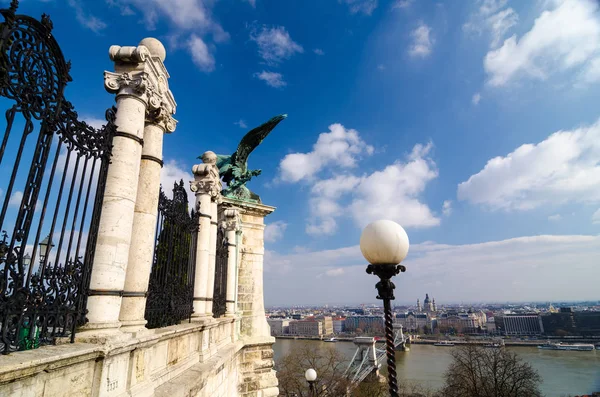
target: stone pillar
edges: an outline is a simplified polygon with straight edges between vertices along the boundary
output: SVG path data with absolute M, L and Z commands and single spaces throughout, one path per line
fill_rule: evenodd
M 225 230 L 228 243 L 228 256 L 227 273 L 226 296 L 226 316 L 233 317 L 236 311 L 237 269 L 238 256 L 237 245 L 237 240 L 238 232 L 241 232 L 241 228 L 239 216 L 239 210 L 231 208 L 223 211 L 223 220 L 222 225 Z
M 196 259 L 194 293 L 194 312 L 191 318 L 196 321 L 212 317 L 212 304 L 209 312 L 206 307 L 209 298 L 209 293 L 207 280 L 209 276 L 209 258 L 212 211 L 212 204 L 213 199 L 219 196 L 222 189 L 222 185 L 219 176 L 218 168 L 216 166 L 216 155 L 210 151 L 204 153 L 202 157 L 204 164 L 195 165 L 192 170 L 195 180 L 190 182 L 190 188 L 196 195 L 196 210 L 199 211 L 199 228 L 197 238 Z M 212 288 L 211 288 L 210 296 L 212 300 Z M 214 270 L 213 272 L 213 283 L 214 281 Z
M 206 316 L 212 316 L 213 310 L 214 285 L 215 281 L 216 257 L 217 232 L 218 224 L 217 217 L 218 205 L 216 200 L 218 196 L 212 199 L 210 206 L 210 216 L 211 214 L 210 223 L 209 250 L 208 263 L 208 276 L 206 280 L 207 286 L 207 297 L 205 310 Z
M 245 344 L 241 358 L 242 363 L 239 390 L 239 396 L 243 397 L 258 396 L 269 397 L 279 395 L 277 378 L 273 366 L 273 353 L 272 346 L 275 340 L 270 334 L 270 329 L 265 317 L 263 287 L 264 223 L 264 217 L 273 212 L 275 208 L 258 203 L 254 203 L 223 197 L 221 201 L 222 211 L 238 209 L 240 214 L 241 225 L 241 243 L 238 239 L 237 304 L 237 309 L 240 316 L 240 338 Z
M 116 94 L 116 131 L 113 141 L 112 155 L 106 182 L 90 284 L 90 291 L 87 305 L 89 321 L 84 328 L 89 331 L 116 331 L 120 326 L 119 317 L 130 248 L 142 150 L 144 142 L 144 128 L 147 112 L 161 106 L 156 94 L 163 92 L 166 81 L 166 72 L 161 60 L 165 55 L 164 47 L 156 39 L 145 39 L 136 47 L 110 46 L 109 55 L 115 64 L 115 72 L 105 72 L 104 78 L 106 91 Z M 85 332 L 79 335 L 85 339 Z
M 147 112 L 137 194 L 135 205 L 131 242 L 120 314 L 120 318 L 122 330 L 134 332 L 144 329 L 147 322 L 144 317 L 146 300 L 155 244 L 155 235 L 160 187 L 160 175 L 162 166 L 163 136 L 165 132 L 171 133 L 175 130 L 176 122 L 171 115 L 175 113 L 176 104 L 167 85 L 168 74 L 163 64 L 164 58 L 152 57 L 160 69 L 160 81 L 152 101 L 149 102 L 149 111 Z M 141 42 L 151 48 L 152 43 L 148 43 L 149 38 Z

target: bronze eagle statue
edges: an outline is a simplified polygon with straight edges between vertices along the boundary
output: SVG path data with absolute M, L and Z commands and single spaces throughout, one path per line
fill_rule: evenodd
M 261 203 L 259 196 L 251 191 L 245 186 L 253 177 L 261 174 L 261 170 L 250 170 L 247 163 L 248 157 L 280 122 L 286 118 L 287 114 L 282 114 L 274 117 L 265 123 L 251 130 L 243 137 L 238 146 L 236 151 L 231 155 L 217 155 L 217 160 L 216 164 L 223 182 L 227 183 L 227 187 L 223 189 L 222 194 L 226 197 Z

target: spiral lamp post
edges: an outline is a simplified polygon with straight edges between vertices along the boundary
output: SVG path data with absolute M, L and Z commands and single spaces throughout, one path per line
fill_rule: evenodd
M 386 352 L 387 358 L 389 391 L 391 397 L 398 397 L 398 387 L 396 369 L 392 311 L 391 306 L 391 300 L 395 299 L 393 292 L 395 286 L 391 280 L 393 276 L 407 269 L 399 263 L 407 256 L 409 248 L 409 239 L 403 228 L 395 222 L 388 220 L 380 220 L 371 223 L 365 227 L 360 238 L 360 248 L 363 255 L 369 263 L 366 272 L 378 276 L 381 280 L 375 285 L 378 292 L 377 299 L 383 300 L 384 307 L 385 323 Z

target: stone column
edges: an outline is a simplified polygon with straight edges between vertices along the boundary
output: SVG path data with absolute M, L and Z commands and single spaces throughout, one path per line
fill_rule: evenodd
M 206 316 L 212 316 L 213 310 L 214 286 L 215 280 L 216 258 L 217 231 L 218 227 L 217 215 L 218 207 L 217 201 L 218 197 L 214 197 L 211 202 L 210 207 L 210 213 L 211 217 L 210 222 L 209 250 L 208 263 L 208 276 L 206 280 L 207 286 L 207 297 L 205 310 Z
M 112 156 L 108 170 L 90 284 L 90 291 L 87 305 L 89 321 L 84 328 L 89 331 L 116 331 L 120 327 L 119 316 L 131 241 L 135 204 L 137 195 L 144 131 L 145 119 L 150 101 L 155 103 L 155 93 L 161 89 L 159 60 L 164 58 L 164 47 L 156 39 L 145 39 L 136 47 L 110 46 L 109 55 L 115 64 L 115 72 L 105 72 L 104 78 L 107 91 L 116 94 L 117 109 L 115 123 L 117 127 L 113 142 Z M 85 339 L 85 332 L 79 335 Z
M 176 105 L 171 92 L 168 88 L 167 81 L 168 75 L 163 63 L 164 59 L 157 56 L 153 58 L 159 68 L 159 83 L 149 103 L 144 132 L 144 144 L 142 151 L 137 195 L 135 205 L 131 242 L 120 314 L 121 327 L 123 331 L 135 332 L 144 329 L 147 322 L 144 317 L 146 300 L 155 244 L 155 236 L 160 186 L 160 175 L 162 166 L 163 136 L 165 132 L 171 133 L 175 130 L 176 122 L 171 115 L 175 113 Z M 149 38 L 141 42 L 151 48 L 152 43 L 148 43 Z
M 218 168 L 216 166 L 216 155 L 210 151 L 204 153 L 202 157 L 204 164 L 195 165 L 192 170 L 195 180 L 190 182 L 190 188 L 196 195 L 196 210 L 199 211 L 199 228 L 197 238 L 196 258 L 194 292 L 194 312 L 191 319 L 198 321 L 212 317 L 212 304 L 210 311 L 207 311 L 207 306 L 209 294 L 207 279 L 209 278 L 209 258 L 212 211 L 212 203 L 213 199 L 219 196 L 222 189 L 222 185 L 219 176 Z M 210 294 L 212 300 L 212 287 Z M 214 270 L 213 272 L 213 283 L 214 281 Z
M 227 273 L 226 296 L 226 316 L 233 317 L 236 311 L 236 300 L 235 302 L 237 286 L 237 262 L 238 258 L 237 251 L 237 236 L 241 229 L 239 214 L 239 210 L 231 208 L 224 211 L 223 216 L 224 219 L 222 224 L 225 230 L 228 243 L 228 256 Z

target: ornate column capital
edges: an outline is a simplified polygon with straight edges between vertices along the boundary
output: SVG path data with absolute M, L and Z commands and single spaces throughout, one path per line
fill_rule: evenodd
M 222 222 L 222 227 L 227 231 L 235 231 L 236 233 L 241 231 L 241 225 L 240 210 L 233 208 L 229 208 L 224 211 L 223 216 L 224 214 L 224 219 Z
M 146 113 L 145 117 L 146 123 L 156 124 L 168 133 L 175 131 L 177 121 L 173 118 L 176 108 L 176 103 L 168 85 L 169 75 L 163 63 L 166 56 L 166 52 L 161 42 L 153 38 L 147 38 L 142 40 L 137 47 L 131 46 L 123 47 L 114 45 L 109 48 L 109 57 L 115 64 L 115 72 L 105 72 L 105 87 L 108 92 L 117 94 L 117 96 L 124 95 L 134 96 L 146 104 Z
M 194 176 L 194 181 L 190 181 L 190 189 L 198 195 L 201 194 L 209 194 L 213 200 L 217 200 L 221 197 L 222 185 L 219 174 L 219 170 L 216 164 L 216 155 L 212 152 L 209 151 L 204 153 L 202 157 L 204 164 L 194 165 L 192 169 Z

